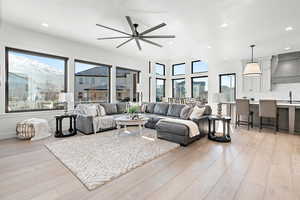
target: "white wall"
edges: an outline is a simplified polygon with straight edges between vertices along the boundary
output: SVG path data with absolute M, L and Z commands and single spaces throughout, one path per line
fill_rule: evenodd
M 54 37 L 52 36 L 23 29 L 12 25 L 4 24 L 0 27 L 0 86 L 0 139 L 7 138 L 15 136 L 15 131 L 16 123 L 24 119 L 35 117 L 48 119 L 53 128 L 54 122 L 54 115 L 61 113 L 61 111 L 28 112 L 20 113 L 5 113 L 5 66 L 5 47 L 11 47 L 61 56 L 69 58 L 68 67 L 68 92 L 74 92 L 74 59 L 78 59 L 112 65 L 111 94 L 112 102 L 114 102 L 116 98 L 115 93 L 115 70 L 116 66 L 141 70 L 140 79 L 143 86 L 143 96 L 144 100 L 149 100 L 148 81 L 148 63 L 147 59 L 143 60 L 139 58 L 135 58 L 122 55 L 107 51 L 94 46 L 90 46 L 71 41 L 61 38 Z

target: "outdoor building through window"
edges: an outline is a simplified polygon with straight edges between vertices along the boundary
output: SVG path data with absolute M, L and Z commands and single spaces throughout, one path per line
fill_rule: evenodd
M 139 97 L 138 98 L 137 87 L 137 83 L 139 83 L 139 71 L 117 67 L 116 70 L 116 95 L 117 101 L 124 102 L 137 102 Z
M 156 100 L 157 102 L 161 102 L 163 97 L 165 97 L 165 79 L 161 79 L 157 78 L 156 81 Z
M 106 65 L 89 62 L 83 61 L 75 60 L 75 103 L 84 102 L 110 102 L 110 66 Z
M 203 103 L 207 103 L 208 101 L 208 77 L 206 76 L 202 76 L 204 77 L 193 77 L 192 80 L 192 98 L 196 98 L 203 102 Z
M 181 79 L 173 79 L 172 82 L 173 97 L 176 98 L 184 98 L 186 94 L 185 83 L 185 79 L 183 78 Z
M 219 77 L 219 84 L 220 93 L 223 93 L 226 101 L 231 102 L 235 101 L 236 97 L 236 76 L 233 72 L 232 74 L 220 74 Z
M 16 112 L 63 109 L 63 106 L 58 101 L 59 97 L 59 93 L 66 91 L 66 74 L 67 58 L 22 50 L 6 48 L 6 82 L 7 80 L 6 89 L 6 112 Z

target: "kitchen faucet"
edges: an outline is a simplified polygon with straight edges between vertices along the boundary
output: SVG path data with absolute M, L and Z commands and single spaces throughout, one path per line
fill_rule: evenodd
M 290 101 L 289 99 L 291 105 L 292 103 L 292 91 L 289 91 L 289 97 Z

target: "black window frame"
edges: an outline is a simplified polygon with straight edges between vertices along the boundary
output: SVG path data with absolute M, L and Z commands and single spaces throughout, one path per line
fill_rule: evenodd
M 191 97 L 194 98 L 197 98 L 195 97 L 194 97 L 193 90 L 193 79 L 198 78 L 207 78 L 208 80 L 208 75 L 205 75 L 201 76 L 197 76 L 191 77 Z
M 182 64 L 186 65 L 185 61 L 184 63 L 180 63 L 174 64 L 172 66 L 172 76 L 175 76 L 186 75 L 186 73 L 182 74 L 178 74 L 174 75 L 174 67 L 177 65 L 184 65 Z
M 157 88 L 157 80 L 163 80 L 164 83 L 163 88 L 164 88 L 163 95 L 162 97 L 166 97 L 166 79 L 164 78 L 156 78 L 156 90 Z M 157 93 L 155 94 L 156 96 L 155 100 L 156 98 L 157 100 Z
M 112 101 L 111 98 L 112 94 L 111 96 L 111 71 L 112 65 L 105 64 L 89 61 L 79 59 L 75 59 L 74 62 L 74 98 L 75 96 L 75 87 L 76 81 L 75 83 L 76 74 L 75 76 L 76 72 L 75 74 L 76 68 L 76 62 L 79 62 L 84 64 L 97 65 L 108 67 L 109 71 L 109 76 L 108 74 L 109 81 L 108 79 L 109 85 L 108 84 L 109 88 L 109 95 L 108 99 L 109 99 L 108 103 L 110 103 Z M 88 76 L 91 77 L 106 77 L 108 76 L 103 76 L 96 75 L 92 76 Z M 77 75 L 78 77 L 82 76 L 80 77 L 86 77 L 83 75 Z
M 236 88 L 237 84 L 236 81 L 237 77 L 236 79 L 236 73 L 226 73 L 222 74 L 219 74 L 219 92 L 220 94 L 222 92 L 222 88 L 221 84 L 222 76 L 227 76 L 234 75 L 234 82 L 235 80 L 234 89 L 234 100 L 236 100 L 237 86 Z
M 196 62 L 204 62 L 201 60 L 195 60 L 191 62 L 191 73 L 194 74 L 206 73 L 209 71 L 207 70 L 208 71 L 198 72 L 194 72 L 193 64 Z
M 165 76 L 166 72 L 165 74 L 165 64 L 159 63 L 155 63 L 155 75 L 161 76 Z M 163 75 L 157 74 L 156 70 L 156 66 L 157 64 L 163 66 Z
M 11 51 L 26 54 L 36 56 L 46 57 L 51 58 L 64 60 L 64 90 L 61 92 L 67 92 L 68 90 L 68 64 L 69 58 L 67 57 L 59 56 L 51 54 L 39 52 L 28 50 L 16 48 L 9 47 L 5 47 L 5 113 L 12 113 L 31 112 L 49 111 L 62 110 L 64 109 L 62 108 L 48 109 L 37 109 L 19 110 L 9 111 L 8 108 L 9 88 L 8 82 L 9 72 L 9 52 Z
M 174 96 L 174 81 L 177 80 L 185 80 L 186 82 L 186 79 L 184 78 L 174 78 L 176 79 L 172 79 L 172 98 L 176 98 Z M 185 84 L 186 84 L 186 83 L 185 82 Z

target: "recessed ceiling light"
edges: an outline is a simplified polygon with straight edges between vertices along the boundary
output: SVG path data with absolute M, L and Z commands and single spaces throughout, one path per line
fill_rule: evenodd
M 225 28 L 229 26 L 228 25 L 227 23 L 222 23 L 224 24 L 220 25 L 221 28 Z
M 287 51 L 291 49 L 291 47 L 287 47 L 283 49 L 286 50 L 287 50 Z
M 211 46 L 207 46 L 208 50 L 209 49 L 213 48 Z
M 173 44 L 173 41 L 169 41 L 168 44 L 171 45 Z
M 44 27 L 48 28 L 50 26 L 46 23 L 42 23 L 41 25 Z
M 289 26 L 284 29 L 287 31 L 292 31 L 293 29 L 293 27 Z

